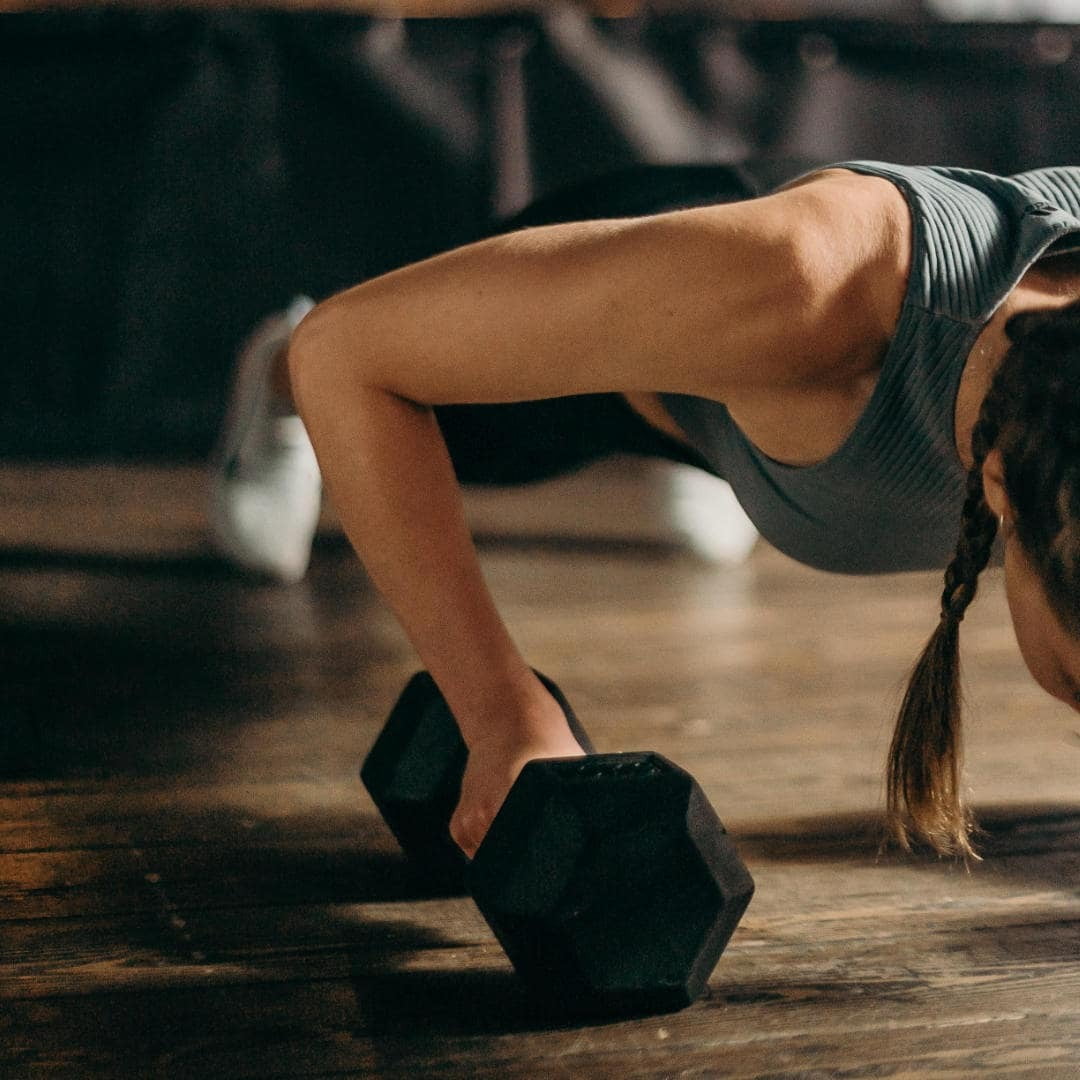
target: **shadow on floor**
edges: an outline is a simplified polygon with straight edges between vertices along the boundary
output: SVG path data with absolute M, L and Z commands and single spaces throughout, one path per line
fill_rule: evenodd
M 793 863 L 823 859 L 870 863 L 878 862 L 962 866 L 960 860 L 940 859 L 928 850 L 917 850 L 909 854 L 883 846 L 883 820 L 880 815 L 853 813 L 782 819 L 766 827 L 758 826 L 739 831 L 736 837 L 740 852 L 749 860 L 766 860 Z M 1014 856 L 1031 856 L 1062 851 L 1080 851 L 1080 805 L 1033 803 L 1028 804 L 984 805 L 972 808 L 978 827 L 975 837 L 976 848 L 985 861 L 999 861 Z

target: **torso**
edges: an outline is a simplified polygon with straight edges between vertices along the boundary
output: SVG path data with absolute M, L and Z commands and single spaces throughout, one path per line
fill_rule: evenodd
M 756 400 L 753 405 L 742 409 L 729 405 L 729 411 L 747 437 L 770 458 L 790 465 L 808 465 L 823 460 L 835 452 L 854 428 L 875 387 L 880 366 L 880 359 L 875 368 L 852 377 L 850 381 L 837 385 L 786 391 Z M 658 394 L 623 395 L 629 406 L 652 426 L 674 438 L 685 446 L 690 446 L 688 438 L 666 411 Z
M 724 401 L 729 413 L 749 440 L 773 460 L 792 465 L 810 465 L 830 457 L 850 435 L 874 390 L 892 332 L 873 342 L 851 342 L 850 361 L 813 384 L 775 389 L 740 402 Z M 964 466 L 969 468 L 971 431 L 992 377 L 1009 347 L 1004 325 L 1015 313 L 1030 309 L 1062 306 L 1080 297 L 1080 255 L 1044 259 L 1030 270 L 980 333 L 967 358 L 957 395 L 955 422 L 957 453 Z M 910 270 L 911 216 L 901 193 L 891 184 L 876 178 L 856 176 L 855 191 L 880 204 L 881 231 L 877 241 L 882 255 L 874 264 L 875 279 L 863 294 L 880 307 L 883 327 L 896 327 Z M 650 425 L 690 447 L 689 439 L 667 412 L 658 393 L 625 394 L 628 405 Z M 838 172 L 849 178 L 856 174 L 833 170 L 801 182 L 828 183 Z M 843 195 L 850 197 L 850 179 Z

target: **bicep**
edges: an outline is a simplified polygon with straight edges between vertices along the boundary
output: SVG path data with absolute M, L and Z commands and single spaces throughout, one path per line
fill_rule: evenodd
M 302 325 L 295 351 L 324 357 L 344 380 L 360 380 L 421 404 L 492 403 L 596 392 L 668 391 L 712 396 L 774 376 L 763 364 L 763 357 L 784 355 L 786 364 L 799 365 L 799 349 L 807 344 L 800 312 L 807 311 L 805 261 L 798 252 L 798 231 L 761 201 L 640 218 L 539 227 L 467 246 L 360 285 L 326 301 Z

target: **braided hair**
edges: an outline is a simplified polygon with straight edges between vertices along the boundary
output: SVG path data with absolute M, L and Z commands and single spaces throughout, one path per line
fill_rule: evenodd
M 1006 492 L 1015 517 L 1015 538 L 1038 576 L 1052 610 L 1065 629 L 1080 640 L 1080 305 L 1079 301 L 1059 310 L 1024 313 L 1011 318 L 1005 329 L 1012 344 L 988 389 L 972 434 L 973 466 L 968 474 L 957 549 L 945 573 L 939 623 L 914 668 L 897 720 L 887 763 L 887 827 L 893 839 L 907 851 L 915 836 L 940 853 L 977 858 L 971 843 L 972 820 L 962 798 L 959 626 L 977 590 L 979 576 L 989 560 L 1000 523 L 987 505 L 983 485 L 983 464 L 993 448 L 1002 454 Z

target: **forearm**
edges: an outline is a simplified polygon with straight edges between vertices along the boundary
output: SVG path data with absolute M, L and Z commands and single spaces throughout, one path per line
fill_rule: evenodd
M 551 714 L 550 702 L 512 641 L 483 580 L 476 551 L 466 525 L 460 493 L 446 447 L 431 410 L 381 387 L 366 384 L 349 357 L 332 321 L 318 332 L 297 334 L 289 353 L 295 397 L 317 452 L 329 492 L 347 534 L 372 579 L 443 692 L 470 746 L 489 737 L 507 735 L 507 726 L 519 725 L 525 738 Z

